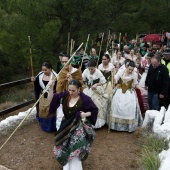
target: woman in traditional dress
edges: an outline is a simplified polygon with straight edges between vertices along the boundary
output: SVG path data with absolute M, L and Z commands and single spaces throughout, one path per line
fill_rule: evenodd
M 88 68 L 84 70 L 83 75 L 82 73 L 83 80 L 87 86 L 87 88 L 85 88 L 83 92 L 87 95 L 91 97 L 91 98 L 94 102 L 98 108 L 99 110 L 97 121 L 95 127 L 95 128 L 99 128 L 105 125 L 106 121 L 106 118 L 108 106 L 108 101 L 109 97 L 105 90 L 103 86 L 106 81 L 106 80 L 101 71 L 96 68 L 96 62 L 93 60 L 91 60 L 88 65 Z
M 139 88 L 142 92 L 142 88 L 138 85 L 137 78 L 137 74 L 134 70 L 135 64 L 133 61 L 130 61 L 127 66 L 126 69 L 119 70 L 115 76 L 115 83 L 120 83 L 117 85 L 117 89 L 113 97 L 111 106 L 112 106 L 111 110 L 110 121 L 110 125 L 111 129 L 119 131 L 125 131 L 132 132 L 136 130 L 137 126 L 141 124 L 142 120 L 141 113 L 138 101 L 134 88 Z
M 106 91 L 110 94 L 112 93 L 112 89 L 111 80 L 112 72 L 113 72 L 115 67 L 114 66 L 110 61 L 110 58 L 108 54 L 104 54 L 106 55 L 103 55 L 102 59 L 102 63 L 98 66 L 98 69 L 101 71 L 105 78 L 107 82 L 105 85 L 105 87 Z
M 122 56 L 122 53 L 121 52 L 117 52 L 116 56 L 114 56 L 111 60 L 111 64 L 112 62 L 117 70 L 123 65 L 125 60 Z
M 50 105 L 50 101 L 47 99 L 48 95 L 49 92 L 47 91 L 42 97 L 36 107 L 37 109 L 36 119 L 38 120 L 42 129 L 43 130 L 48 132 L 52 131 L 56 129 L 56 117 L 47 118 L 49 106 Z M 48 62 L 44 62 L 42 65 L 42 70 L 36 77 L 34 81 L 34 88 L 36 100 L 38 100 L 40 96 L 48 85 L 51 80 L 57 77 L 57 73 L 52 70 L 52 65 Z M 56 80 L 55 82 L 53 92 L 55 92 L 56 86 Z M 33 78 L 32 79 L 33 81 Z
M 132 60 L 133 61 L 136 63 L 136 60 L 137 58 L 135 54 L 135 52 L 132 48 L 132 50 L 130 50 L 130 52 L 129 56 Z
M 55 141 L 54 152 L 55 156 L 60 164 L 63 166 L 63 170 L 82 170 L 82 161 L 86 159 L 90 151 L 90 149 L 94 139 L 94 130 L 92 125 L 95 125 L 98 113 L 98 109 L 93 102 L 90 97 L 81 92 L 81 85 L 78 80 L 72 79 L 74 80 L 69 81 L 68 91 L 54 94 L 50 91 L 49 100 L 53 99 L 50 105 L 49 113 L 49 117 L 50 116 L 56 115 L 56 109 L 58 114 L 62 117 L 61 123 L 57 125 L 57 132 Z M 61 109 L 58 110 L 59 106 L 62 106 Z
M 138 76 L 139 74 L 138 78 L 140 79 L 143 72 L 142 63 L 143 59 L 141 54 L 139 50 L 137 53 L 136 51 L 136 61 L 134 61 L 136 65 L 136 67 L 138 70 Z

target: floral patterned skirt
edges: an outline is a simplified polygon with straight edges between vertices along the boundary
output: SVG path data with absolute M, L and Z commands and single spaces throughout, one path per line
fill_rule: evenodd
M 77 128 L 70 133 L 70 137 L 64 141 L 64 142 L 57 146 L 54 146 L 54 152 L 55 156 L 60 164 L 63 166 L 67 164 L 69 161 L 75 157 L 79 157 L 82 161 L 86 159 L 87 158 L 90 151 L 91 146 L 93 142 L 95 133 L 93 128 L 91 124 L 87 121 L 84 123 L 80 122 Z

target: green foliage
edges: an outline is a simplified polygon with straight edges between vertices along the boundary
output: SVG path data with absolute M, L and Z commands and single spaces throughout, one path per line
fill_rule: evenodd
M 142 164 L 143 169 L 148 170 L 158 170 L 160 166 L 160 160 L 158 154 L 163 150 L 169 149 L 168 148 L 168 142 L 170 142 L 166 140 L 161 138 L 156 135 L 152 133 L 147 133 L 147 136 L 144 136 L 144 142 L 142 146 L 141 147 L 140 159 L 140 163 Z
M 158 170 L 160 166 L 160 161 L 158 155 L 157 156 L 156 152 L 152 151 L 154 152 L 149 151 L 148 148 L 144 148 L 144 151 L 142 155 L 141 154 L 141 159 L 142 165 L 144 170 Z
M 30 66 L 29 49 L 28 36 L 31 36 L 31 45 L 33 53 L 33 66 L 38 67 L 46 60 L 50 61 L 55 68 L 55 66 L 57 55 L 59 51 L 66 51 L 67 43 L 67 36 L 69 31 L 71 34 L 71 38 L 73 38 L 78 46 L 82 42 L 86 43 L 87 35 L 90 34 L 89 44 L 93 41 L 95 44 L 95 40 L 98 33 L 103 32 L 107 33 L 110 28 L 117 33 L 121 32 L 123 37 L 123 33 L 127 32 L 129 37 L 133 38 L 138 33 L 148 33 L 149 31 L 158 33 L 164 31 L 162 30 L 168 31 L 170 22 L 169 14 L 170 4 L 170 0 L 142 0 L 135 2 L 132 0 L 127 1 L 123 0 L 79 0 L 43 0 L 39 1 L 29 0 L 0 0 L 0 56 L 0 64 L 2 72 L 7 72 L 5 76 L 0 73 L 0 84 L 10 80 L 8 76 L 19 74 L 21 69 Z

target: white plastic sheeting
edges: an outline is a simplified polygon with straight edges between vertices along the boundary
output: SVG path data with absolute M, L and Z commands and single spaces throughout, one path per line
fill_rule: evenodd
M 29 109 L 28 110 L 24 112 L 20 112 L 18 115 L 10 116 L 4 120 L 3 119 L 0 123 L 0 134 L 5 134 L 8 129 L 12 129 L 16 127 L 17 127 L 17 126 L 29 112 L 30 112 L 31 108 Z M 35 119 L 36 112 L 36 108 L 34 108 L 29 115 L 25 121 L 25 122 L 29 122 L 31 120 Z
M 144 128 L 151 124 L 153 121 L 153 132 L 157 134 L 159 136 L 163 138 L 170 140 L 170 107 L 169 105 L 167 112 L 163 106 L 160 111 L 150 110 L 149 110 L 146 112 L 144 121 L 142 127 Z M 161 162 L 161 164 L 159 170 L 170 170 L 170 142 L 169 144 L 169 149 L 167 150 L 163 150 L 159 155 Z

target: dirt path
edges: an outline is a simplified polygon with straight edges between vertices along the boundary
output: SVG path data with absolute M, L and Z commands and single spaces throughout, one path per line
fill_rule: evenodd
M 39 126 L 38 122 L 34 121 L 18 130 L 11 140 L 7 144 L 0 152 L 0 164 L 9 168 L 13 170 L 62 170 L 62 168 L 54 157 L 53 154 L 54 137 L 54 133 L 47 133 L 42 131 Z M 108 134 L 106 126 L 101 129 L 96 130 L 96 135 L 95 140 L 92 147 L 92 151 L 87 160 L 83 162 L 83 166 L 84 170 L 133 170 L 135 169 L 140 170 L 140 168 L 137 164 L 137 154 L 139 147 L 139 132 L 132 133 L 122 132 L 116 132 L 112 131 Z M 0 146 L 10 134 L 10 133 L 6 136 L 0 136 Z

